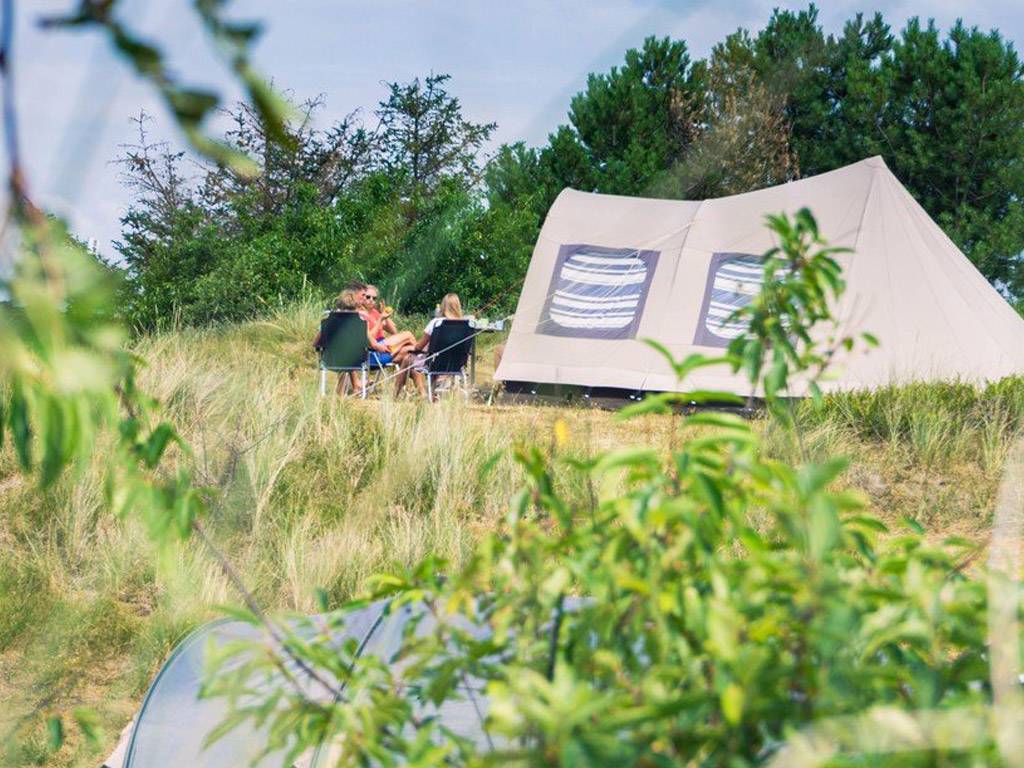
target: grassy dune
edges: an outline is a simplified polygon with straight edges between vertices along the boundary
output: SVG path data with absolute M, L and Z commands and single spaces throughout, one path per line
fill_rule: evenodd
M 608 412 L 540 406 L 468 405 L 454 399 L 431 407 L 414 400 L 343 401 L 318 397 L 310 341 L 319 312 L 306 305 L 259 322 L 202 331 L 186 330 L 141 340 L 138 351 L 150 362 L 141 384 L 160 399 L 194 451 L 174 458 L 189 464 L 204 483 L 218 490 L 207 526 L 263 606 L 274 609 L 314 611 L 314 588 L 324 588 L 332 602 L 353 594 L 373 571 L 407 565 L 432 552 L 458 561 L 480 533 L 499 524 L 520 477 L 507 449 L 517 442 L 551 440 L 553 422 L 560 417 L 568 423 L 573 451 L 584 455 L 619 445 L 640 444 L 669 448 L 680 440 L 676 418 L 649 417 L 623 424 Z M 187 631 L 216 613 L 216 605 L 238 599 L 209 552 L 196 545 L 155 553 L 138 521 L 113 519 L 104 511 L 100 476 L 105 456 L 99 449 L 92 464 L 42 497 L 20 479 L 9 450 L 0 454 L 0 737 L 15 733 L 0 750 L 2 765 L 95 766 L 131 716 L 161 660 Z M 760 421 L 769 452 L 788 459 L 849 455 L 853 464 L 844 482 L 869 494 L 874 512 L 898 529 L 909 516 L 937 537 L 960 535 L 983 544 L 1006 449 L 1024 422 L 1024 384 L 1016 380 L 981 391 L 958 385 L 915 386 L 832 398 L 821 411 L 799 408 L 800 440 Z M 74 734 L 56 755 L 46 746 L 45 716 L 80 705 L 91 707 L 100 715 L 105 743 L 94 749 Z M 481 379 L 487 379 L 494 337 L 482 338 Z M 504 450 L 486 475 L 481 469 Z

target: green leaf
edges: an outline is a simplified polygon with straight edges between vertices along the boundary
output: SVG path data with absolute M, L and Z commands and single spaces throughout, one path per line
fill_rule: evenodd
M 638 448 L 628 448 L 611 451 L 600 458 L 595 465 L 593 472 L 598 475 L 603 474 L 611 470 L 624 467 L 657 467 L 659 460 L 658 452 L 652 449 L 636 447 Z
M 746 342 L 742 350 L 742 365 L 747 374 L 748 380 L 755 384 L 758 381 L 763 363 L 763 343 L 758 339 L 751 339 Z
M 226 616 L 247 624 L 260 625 L 260 619 L 248 609 L 239 606 L 228 604 L 224 604 L 217 607 L 218 611 Z
M 702 472 L 698 472 L 695 477 L 698 485 L 714 511 L 719 515 L 724 515 L 725 511 L 725 506 L 721 489 L 715 479 L 709 477 Z
M 641 415 L 656 414 L 668 414 L 673 412 L 673 405 L 682 402 L 682 398 L 676 393 L 659 393 L 645 396 L 641 401 L 630 404 L 620 409 L 615 418 L 622 421 L 631 419 Z
M 838 515 L 833 504 L 825 496 L 817 496 L 811 504 L 809 510 L 810 516 L 808 538 L 808 549 L 810 556 L 818 561 L 839 541 L 841 530 Z
M 670 350 L 660 342 L 655 339 L 645 338 L 641 341 L 656 351 L 664 357 L 667 363 L 674 369 L 676 364 L 675 357 Z
M 329 610 L 330 603 L 329 596 L 326 590 L 321 587 L 316 587 L 314 590 L 314 594 L 315 600 L 320 612 L 325 613 Z
M 49 717 L 46 724 L 47 732 L 47 740 L 49 747 L 52 751 L 59 751 L 63 745 L 65 737 L 63 723 L 58 716 Z
M 145 466 L 151 469 L 157 466 L 168 444 L 172 441 L 178 441 L 177 433 L 169 423 L 161 423 L 149 435 L 141 450 L 141 457 Z
M 692 390 L 680 393 L 683 401 L 687 403 L 702 404 L 726 404 L 743 405 L 747 402 L 744 398 L 734 393 L 717 390 Z
M 738 651 L 738 639 L 737 622 L 731 605 L 725 604 L 719 599 L 709 601 L 706 616 L 706 623 L 709 643 L 713 652 L 718 654 L 724 661 L 732 661 L 736 658 Z
M 692 353 L 679 362 L 668 348 L 656 340 L 646 338 L 642 341 L 663 356 L 671 367 L 678 381 L 682 381 L 694 371 L 704 367 L 726 364 L 726 359 L 721 357 L 710 357 L 701 353 Z
M 196 89 L 174 89 L 166 92 L 166 98 L 170 107 L 179 120 L 185 123 L 198 124 L 212 111 L 217 107 L 219 100 L 214 92 Z
M 43 439 L 43 452 L 41 467 L 40 483 L 43 488 L 48 488 L 57 480 L 65 466 L 66 462 L 65 445 L 66 415 L 60 399 L 56 397 L 47 397 L 45 401 L 45 419 Z
M 788 376 L 788 366 L 785 361 L 781 356 L 776 356 L 765 377 L 764 386 L 766 396 L 771 397 L 775 397 L 781 392 L 785 390 Z
M 263 26 L 260 22 L 222 22 L 222 33 L 224 37 L 230 40 L 239 48 L 244 48 L 252 44 L 262 34 Z
M 131 63 L 139 75 L 150 78 L 158 77 L 162 70 L 162 56 L 157 48 L 131 35 L 121 25 L 113 25 L 111 29 L 112 39 L 115 49 Z
M 890 530 L 882 521 L 874 517 L 867 515 L 856 515 L 844 518 L 844 523 L 848 525 L 882 533 L 886 533 Z
M 693 415 L 686 419 L 686 425 L 698 425 L 732 429 L 745 432 L 751 432 L 750 424 L 743 417 L 729 413 L 709 411 L 704 411 Z
M 258 111 L 263 126 L 269 137 L 283 146 L 292 148 L 296 143 L 294 137 L 287 132 L 285 124 L 290 110 L 288 102 L 277 93 L 267 81 L 246 64 L 237 69 L 247 87 L 249 98 Z
M 923 525 L 915 519 L 905 514 L 901 519 L 904 524 L 914 532 L 918 534 L 925 534 L 925 529 Z
M 73 717 L 79 729 L 87 741 L 96 746 L 100 742 L 102 733 L 99 723 L 99 717 L 95 711 L 89 708 L 83 707 L 78 707 L 73 710 Z
M 505 450 L 503 449 L 494 453 L 483 462 L 478 473 L 478 478 L 481 482 L 484 481 L 497 465 L 501 459 L 505 454 Z
M 27 403 L 16 387 L 10 409 L 9 418 L 13 443 L 17 457 L 22 468 L 26 472 L 31 471 L 33 465 L 31 445 L 32 432 L 29 417 Z
M 814 405 L 820 407 L 823 401 L 823 395 L 818 383 L 812 380 L 808 382 L 808 386 Z
M 741 720 L 745 702 L 745 694 L 742 688 L 735 683 L 730 682 L 725 688 L 720 697 L 720 703 L 723 715 L 726 721 L 733 726 L 738 725 Z
M 807 465 L 800 470 L 798 476 L 800 487 L 803 493 L 810 494 L 825 488 L 849 467 L 849 460 L 844 457 L 837 457 L 821 463 Z

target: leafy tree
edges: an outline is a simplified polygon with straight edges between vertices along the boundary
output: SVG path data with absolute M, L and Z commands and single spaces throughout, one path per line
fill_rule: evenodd
M 746 32 L 739 31 L 714 48 L 707 67 L 707 89 L 705 99 L 692 131 L 694 135 L 687 152 L 652 185 L 651 193 L 658 196 L 686 199 L 702 199 L 740 193 L 787 181 L 796 174 L 797 160 L 791 146 L 791 134 L 783 98 L 763 84 L 754 67 L 754 43 Z
M 380 121 L 381 133 L 378 151 L 380 166 L 396 178 L 415 205 L 449 179 L 457 179 L 466 189 L 476 184 L 479 171 L 478 160 L 481 149 L 496 127 L 496 123 L 476 124 L 464 118 L 459 100 L 448 93 L 445 86 L 451 77 L 446 74 L 430 74 L 422 82 L 417 78 L 408 83 L 388 82 L 389 95 L 380 104 L 376 114 Z
M 601 162 L 592 155 L 573 130 L 566 126 L 560 126 L 549 138 L 549 144 L 541 151 L 539 159 L 543 179 L 546 183 L 546 198 L 552 201 L 565 186 L 590 191 L 609 191 L 602 186 L 601 169 L 596 163 Z
M 387 272 L 382 287 L 401 301 L 402 305 L 416 311 L 430 311 L 445 293 L 453 291 L 459 294 L 466 306 L 475 312 L 485 307 L 490 314 L 511 311 L 518 297 L 518 290 L 532 253 L 537 223 L 535 216 L 528 208 L 503 205 L 486 208 L 478 197 L 455 185 L 447 185 L 436 193 L 396 255 L 393 269 Z
M 119 160 L 122 183 L 134 193 L 133 203 L 122 219 L 122 238 L 114 244 L 121 257 L 125 278 L 122 298 L 124 315 L 133 325 L 148 326 L 171 320 L 178 308 L 189 305 L 193 300 L 196 281 L 214 266 L 219 251 L 216 233 L 209 216 L 195 192 L 194 181 L 184 172 L 185 152 L 172 150 L 167 142 L 151 142 L 148 133 L 149 116 L 142 112 L 135 120 L 138 131 L 137 143 L 122 146 L 124 154 Z
M 586 89 L 571 100 L 569 115 L 570 123 L 581 145 L 586 149 L 599 191 L 621 194 L 643 194 L 653 180 L 684 154 L 693 137 L 690 113 L 698 109 L 703 99 L 703 65 L 691 61 L 685 42 L 648 37 L 640 49 L 627 50 L 623 67 L 613 67 L 608 74 L 589 74 Z M 550 146 L 555 153 L 572 149 L 565 134 L 557 134 Z
M 550 155 L 539 149 L 528 147 L 521 141 L 511 145 L 502 145 L 485 166 L 483 176 L 484 191 L 488 205 L 492 210 L 499 207 L 522 208 L 532 211 L 536 218 L 538 227 L 546 215 L 552 201 L 560 189 L 556 190 L 555 174 L 546 164 Z
M 225 134 L 225 141 L 233 148 L 258 162 L 261 172 L 255 176 L 240 174 L 228 165 L 214 164 L 205 169 L 200 192 L 204 204 L 223 225 L 230 225 L 233 219 L 260 218 L 266 221 L 287 209 L 298 186 L 307 185 L 316 190 L 315 201 L 326 207 L 374 170 L 377 136 L 361 124 L 358 112 L 352 112 L 326 129 L 315 128 L 315 119 L 326 103 L 323 94 L 293 106 L 297 116 L 284 126 L 282 131 L 268 132 L 257 109 L 242 101 L 221 112 L 232 124 Z
M 889 29 L 879 13 L 866 22 L 860 13 L 845 24 L 841 37 L 826 36 L 818 21 L 818 10 L 812 3 L 806 11 L 775 11 L 766 26 L 755 38 L 755 56 L 752 63 L 762 81 L 785 102 L 786 117 L 792 128 L 792 143 L 803 175 L 815 175 L 861 159 L 877 152 L 877 115 L 889 96 L 882 65 L 891 51 L 893 40 Z
M 135 194 L 135 201 L 123 220 L 124 230 L 117 246 L 126 272 L 125 315 L 134 325 L 148 329 L 170 322 L 201 323 L 252 316 L 306 293 L 333 294 L 339 285 L 355 277 L 379 281 L 410 310 L 428 310 L 446 290 L 460 290 L 469 306 L 490 302 L 494 290 L 506 291 L 525 269 L 531 237 L 517 209 L 489 210 L 477 199 L 478 153 L 494 126 L 473 124 L 462 117 L 460 103 L 443 88 L 449 76 L 439 75 L 408 84 L 389 84 L 390 97 L 379 110 L 380 127 L 372 131 L 363 127 L 356 112 L 325 129 L 315 128 L 314 117 L 324 104 L 320 96 L 297 107 L 298 117 L 277 132 L 266 132 L 258 111 L 242 103 L 227 111 L 233 123 L 225 138 L 232 150 L 257 158 L 261 173 L 254 178 L 220 162 L 200 165 L 192 178 L 184 172 L 188 159 L 165 144 L 148 141 L 145 116 L 139 118 L 139 143 L 124 147 L 123 181 Z M 493 231 L 512 237 L 513 241 L 482 242 L 478 234 Z
M 917 199 L 990 280 L 1019 294 L 1024 288 L 1024 130 L 1024 67 L 1013 47 L 996 32 L 985 33 L 957 22 L 943 42 L 933 23 L 923 26 L 913 18 L 901 35 L 886 66 L 891 85 L 891 94 L 881 117 L 880 134 L 886 156 L 895 173 L 909 186 Z
M 761 80 L 774 92 L 784 98 L 787 118 L 791 124 L 798 151 L 813 142 L 813 136 L 820 135 L 828 119 L 829 110 L 827 69 L 830 51 L 829 42 L 817 21 L 818 11 L 812 4 L 807 11 L 774 10 L 766 26 L 754 40 L 755 54 L 752 64 Z
M 935 25 L 911 19 L 897 40 L 878 13 L 867 21 L 859 14 L 849 21 L 839 37 L 826 36 L 819 23 L 817 9 L 813 4 L 805 11 L 776 11 L 756 39 L 755 66 L 764 83 L 786 100 L 786 114 L 792 128 L 792 143 L 802 175 L 814 175 L 877 153 L 990 281 L 1014 294 L 1024 289 L 1024 205 L 1024 165 L 1021 161 L 1024 132 L 1024 71 L 1017 52 L 996 32 L 985 33 L 957 22 L 944 41 Z

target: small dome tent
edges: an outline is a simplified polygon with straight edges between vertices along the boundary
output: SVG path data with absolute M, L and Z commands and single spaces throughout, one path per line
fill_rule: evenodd
M 267 743 L 267 734 L 245 723 L 208 746 L 205 738 L 229 713 L 229 704 L 225 698 L 205 698 L 200 695 L 204 674 L 204 660 L 209 647 L 262 638 L 261 629 L 241 621 L 221 620 L 202 626 L 177 646 L 154 679 L 133 722 L 126 729 L 114 753 L 105 762 L 103 768 L 152 768 L 170 766 L 189 766 L 193 768 L 280 768 L 285 752 L 279 751 L 259 758 Z M 395 608 L 385 599 L 345 615 L 343 629 L 331 632 L 331 642 L 340 648 L 347 640 L 356 640 L 359 655 L 371 654 L 388 663 L 400 648 L 408 622 L 418 618 L 417 635 L 431 632 L 437 627 L 434 619 L 421 604 Z M 481 681 L 470 679 L 459 687 L 461 699 L 445 702 L 437 709 L 427 702 L 418 703 L 420 718 L 428 715 L 439 717 L 448 729 L 485 747 L 492 742 L 484 727 L 487 704 Z M 294 768 L 314 768 L 332 763 L 330 746 L 325 745 L 302 756 Z M 292 679 L 307 680 L 309 695 L 323 697 L 322 690 L 311 684 L 297 668 Z M 483 638 L 487 630 L 463 627 Z M 308 631 L 295 622 L 292 626 L 296 632 Z M 328 626 L 315 616 L 311 624 Z
M 776 244 L 765 224 L 766 215 L 810 208 L 829 244 L 851 250 L 838 256 L 848 288 L 835 313 L 843 336 L 870 332 L 880 340 L 880 348 L 837 355 L 824 389 L 872 388 L 892 383 L 957 379 L 981 383 L 1024 372 L 1024 322 L 896 179 L 878 156 L 827 173 L 745 194 L 697 202 L 622 197 L 564 190 L 553 204 L 537 240 L 506 347 L 495 375 L 496 380 L 642 391 L 716 390 L 751 396 L 749 384 L 723 367 L 702 368 L 679 384 L 665 360 L 641 340 L 654 338 L 679 358 L 695 352 L 718 354 L 741 329 L 729 323 L 730 315 L 760 289 L 762 254 Z

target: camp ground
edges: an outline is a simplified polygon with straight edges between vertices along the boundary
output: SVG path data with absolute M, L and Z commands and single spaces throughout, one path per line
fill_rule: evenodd
M 552 206 L 538 238 L 496 378 L 513 387 L 522 382 L 641 392 L 710 389 L 751 396 L 748 383 L 722 368 L 702 368 L 678 383 L 665 359 L 641 340 L 654 338 L 680 359 L 693 352 L 720 353 L 744 329 L 731 322 L 732 314 L 758 292 L 763 275 L 760 256 L 775 245 L 763 223 L 767 215 L 811 207 L 826 241 L 849 251 L 838 256 L 848 288 L 836 312 L 839 335 L 872 334 L 882 341 L 877 349 L 837 355 L 823 389 L 858 389 L 914 381 L 956 380 L 982 382 L 1024 372 L 1024 321 L 917 203 L 878 156 L 827 173 L 744 194 L 698 202 L 635 198 L 564 190 Z
M 0 261 L 0 768 L 400 768 L 671 766 L 787 768 L 816 765 L 1024 765 L 1024 633 L 1019 623 L 1024 535 L 1024 12 L 1003 0 L 961 8 L 915 0 L 883 7 L 564 0 L 524 3 L 290 3 L 158 0 L 0 1 L 0 92 L 6 191 Z
M 902 187 L 877 156 L 830 173 L 747 194 L 697 203 L 597 195 L 566 189 L 552 207 L 537 242 L 503 358 L 495 376 L 497 380 L 645 392 L 694 387 L 755 395 L 726 372 L 699 372 L 682 384 L 674 380 L 664 360 L 641 340 L 658 339 L 676 355 L 719 352 L 744 329 L 732 322 L 732 313 L 758 291 L 763 275 L 760 255 L 774 245 L 762 224 L 766 215 L 813 205 L 825 239 L 850 251 L 840 254 L 849 288 L 838 314 L 843 334 L 870 332 L 883 340 L 879 348 L 838 361 L 837 375 L 824 385 L 836 388 L 868 388 L 898 381 L 958 379 L 976 381 L 993 380 L 1024 371 L 1024 322 Z M 260 637 L 258 629 L 238 621 L 220 621 L 201 627 L 178 646 L 157 674 L 137 714 L 104 764 L 105 768 L 144 768 L 167 765 L 226 768 L 251 764 L 264 747 L 265 735 L 247 725 L 206 747 L 206 735 L 229 712 L 226 701 L 200 697 L 205 649 L 213 644 Z M 383 601 L 351 614 L 331 638 L 337 643 L 356 638 L 361 652 L 387 660 L 394 655 L 415 609 L 393 610 Z M 493 738 L 486 730 L 487 701 L 482 686 L 472 681 L 463 698 L 433 713 L 455 732 L 486 744 Z M 330 748 L 326 746 L 295 764 L 312 767 L 330 762 Z M 280 765 L 280 753 L 263 756 L 256 766 Z M 418 631 L 430 631 L 429 617 Z

